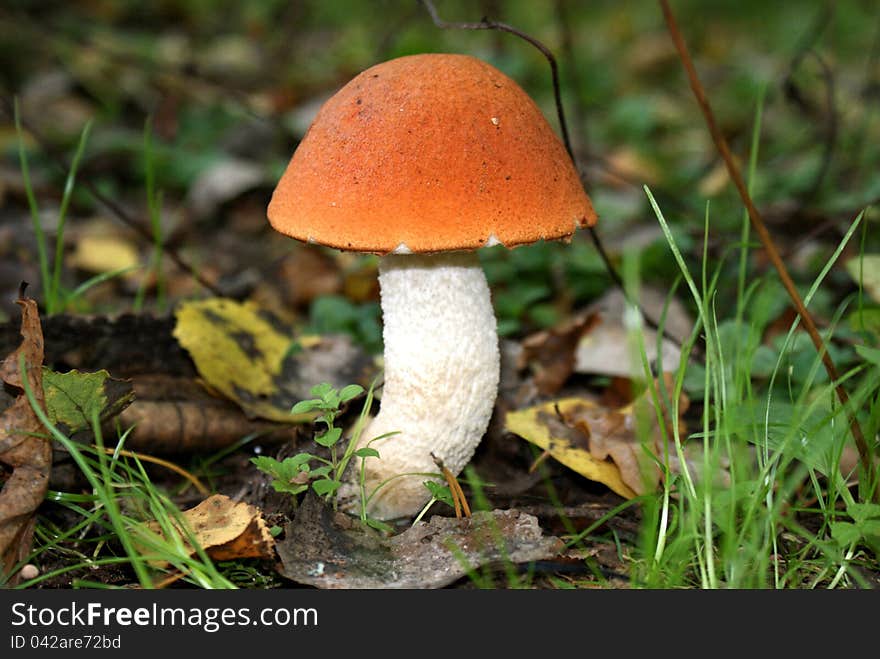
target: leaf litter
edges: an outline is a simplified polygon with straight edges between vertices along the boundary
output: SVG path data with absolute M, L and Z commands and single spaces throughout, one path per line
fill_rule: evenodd
M 345 335 L 297 336 L 282 331 L 268 312 L 252 302 L 240 302 L 223 298 L 210 298 L 205 300 L 183 303 L 177 309 L 174 336 L 190 354 L 201 377 L 208 386 L 239 405 L 250 418 L 260 418 L 285 423 L 299 423 L 310 420 L 312 415 L 291 415 L 290 410 L 297 401 L 308 397 L 309 388 L 316 382 L 329 382 L 338 388 L 352 382 L 366 385 L 376 371 L 371 359 Z
M 175 530 L 190 555 L 195 553 L 192 543 L 196 543 L 212 558 L 217 561 L 250 558 L 274 559 L 274 540 L 260 510 L 254 505 L 235 501 L 228 496 L 216 494 L 207 498 L 194 507 L 182 512 L 180 519 L 174 523 Z M 154 521 L 144 525 L 152 532 L 164 537 L 159 523 Z M 153 561 L 155 567 L 167 567 L 168 563 L 163 561 Z
M 565 397 L 507 413 L 505 420 L 507 430 L 538 446 L 548 455 L 588 479 L 602 483 L 621 496 L 629 499 L 656 489 L 664 473 L 660 466 L 666 460 L 671 473 L 680 473 L 682 468 L 672 440 L 673 432 L 667 407 L 661 403 L 662 417 L 667 427 L 661 429 L 655 407 L 654 394 L 662 401 L 659 384 L 655 382 L 631 402 L 619 407 L 608 406 L 586 397 Z M 696 445 L 689 446 L 685 458 L 688 468 L 699 475 L 701 463 Z M 679 402 L 678 435 L 687 436 L 683 416 L 689 404 L 683 393 Z M 722 465 L 714 477 L 726 482 L 730 477 Z M 665 390 L 671 390 L 671 377 L 667 374 L 665 378 Z
M 282 563 L 279 570 L 284 576 L 298 583 L 328 589 L 417 589 L 442 588 L 483 567 L 525 563 L 553 558 L 563 549 L 561 539 L 544 534 L 536 517 L 517 510 L 476 511 L 471 518 L 460 519 L 434 516 L 427 522 L 419 522 L 399 534 L 387 537 L 363 525 L 356 519 L 342 513 L 335 513 L 310 492 L 303 500 L 294 519 L 285 529 L 285 539 L 276 546 Z
M 15 565 L 28 555 L 32 543 L 36 511 L 47 492 L 52 458 L 51 442 L 40 434 L 43 428 L 25 393 L 25 381 L 37 404 L 43 406 L 42 364 L 43 360 L 43 340 L 37 303 L 32 299 L 25 297 L 22 289 L 17 302 L 21 309 L 21 345 L 0 363 L 0 380 L 17 391 L 15 401 L 0 416 L 0 463 L 11 469 L 0 491 L 0 557 L 3 573 L 8 575 Z

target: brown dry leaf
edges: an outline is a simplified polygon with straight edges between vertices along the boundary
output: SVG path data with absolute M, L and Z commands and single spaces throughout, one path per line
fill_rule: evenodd
M 562 386 L 574 370 L 576 350 L 581 338 L 589 333 L 598 320 L 597 314 L 589 313 L 573 318 L 557 327 L 540 331 L 525 338 L 522 342 L 522 351 L 520 355 L 520 368 L 529 367 L 533 373 L 533 380 L 538 392 L 545 396 L 555 394 Z
M 342 273 L 332 256 L 312 245 L 297 245 L 279 264 L 275 275 L 283 290 L 285 304 L 293 308 L 305 307 L 319 296 L 340 294 L 343 284 Z
M 126 442 L 126 447 L 132 450 L 161 455 L 210 453 L 230 446 L 249 433 L 259 433 L 263 442 L 294 441 L 300 426 L 247 419 L 239 407 L 230 401 L 210 395 L 203 385 L 193 378 L 156 374 L 139 376 L 132 379 L 135 400 L 118 417 L 123 428 L 134 427 Z
M 46 494 L 51 464 L 52 450 L 49 440 L 36 436 L 44 430 L 24 392 L 24 380 L 20 368 L 20 359 L 24 359 L 26 382 L 38 404 L 44 408 L 42 380 L 43 338 L 37 305 L 33 299 L 25 298 L 22 291 L 17 302 L 22 310 L 21 335 L 23 340 L 18 348 L 6 357 L 0 365 L 0 380 L 20 391 L 12 404 L 0 416 L 0 462 L 13 469 L 0 492 L 0 558 L 3 572 L 8 573 L 12 567 L 29 553 L 33 535 L 33 516 Z
M 252 505 L 242 502 L 236 502 L 224 495 L 217 494 L 206 499 L 196 506 L 183 512 L 182 517 L 193 537 L 212 559 L 219 560 L 226 560 L 248 558 L 274 558 L 274 541 L 259 509 Z M 152 531 L 161 535 L 158 523 L 152 522 L 146 525 Z M 180 528 L 182 541 L 189 547 L 187 540 L 189 535 Z
M 652 455 L 657 455 L 662 444 L 662 436 L 657 426 L 657 416 L 654 411 L 651 390 L 647 390 L 627 406 L 612 409 L 590 400 L 576 397 L 564 398 L 506 414 L 506 429 L 543 449 L 560 462 L 589 479 L 601 482 L 625 498 L 631 498 L 657 488 L 661 474 Z M 644 443 L 638 440 L 646 434 L 638 429 L 641 423 L 650 434 L 651 443 Z M 678 412 L 683 413 L 687 407 L 687 400 L 683 397 Z M 664 418 L 668 420 L 669 416 L 664 408 Z M 671 382 L 667 376 L 667 390 Z

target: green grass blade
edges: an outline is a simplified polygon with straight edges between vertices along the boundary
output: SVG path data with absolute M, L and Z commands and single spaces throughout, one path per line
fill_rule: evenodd
M 60 305 L 60 279 L 63 262 L 64 243 L 63 239 L 68 209 L 74 188 L 77 171 L 84 152 L 91 128 L 93 122 L 89 121 L 83 128 L 66 180 L 59 211 L 58 224 L 56 234 L 55 250 L 51 284 L 47 297 L 47 313 L 51 314 L 64 309 Z
M 23 182 L 30 212 L 31 220 L 36 242 L 41 280 L 41 285 L 46 306 L 50 305 L 49 297 L 50 277 L 47 243 L 40 216 L 39 208 L 32 187 L 26 150 L 24 145 L 23 130 L 21 122 L 18 101 L 17 97 L 14 101 L 14 119 L 18 144 L 19 158 Z

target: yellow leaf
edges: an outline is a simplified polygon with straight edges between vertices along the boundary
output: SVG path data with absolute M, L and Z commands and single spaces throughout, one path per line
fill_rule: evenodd
M 227 560 L 247 558 L 274 558 L 274 541 L 259 509 L 244 502 L 236 502 L 224 495 L 214 495 L 182 513 L 182 521 L 187 527 L 185 532 L 179 528 L 180 538 L 190 554 L 196 553 L 189 541 L 190 535 L 214 560 Z M 151 522 L 146 525 L 151 532 L 165 536 L 157 522 Z M 164 561 L 151 561 L 158 568 L 167 565 Z
M 582 438 L 583 445 L 579 446 L 579 432 L 571 428 L 559 418 L 585 408 L 591 409 L 598 413 L 602 413 L 602 408 L 593 402 L 577 398 L 565 398 L 529 408 L 508 413 L 506 417 L 506 426 L 507 430 L 520 436 L 547 452 L 558 461 L 589 479 L 603 483 L 618 494 L 626 498 L 634 498 L 638 493 L 623 480 L 620 469 L 615 463 L 593 456 L 587 448 L 589 440 L 584 434 Z
M 80 237 L 77 241 L 75 250 L 70 258 L 70 264 L 74 267 L 93 273 L 104 273 L 139 266 L 140 259 L 137 249 L 132 243 L 119 236 L 109 235 L 93 235 L 87 234 Z
M 238 403 L 249 416 L 284 422 L 300 422 L 310 419 L 313 415 L 291 415 L 290 410 L 297 398 L 281 388 L 283 362 L 294 339 L 277 330 L 261 313 L 256 305 L 223 298 L 213 298 L 183 303 L 177 309 L 174 336 L 192 357 L 201 377 L 214 389 Z

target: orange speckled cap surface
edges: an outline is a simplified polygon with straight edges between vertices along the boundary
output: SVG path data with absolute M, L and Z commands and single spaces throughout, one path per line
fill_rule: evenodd
M 421 54 L 386 61 L 362 72 L 325 103 L 298 147 L 275 190 L 267 211 L 273 228 L 297 239 L 348 250 L 388 253 L 403 243 L 413 252 L 476 249 L 488 243 L 491 236 L 509 247 L 542 239 L 567 238 L 577 228 L 594 224 L 597 218 L 566 150 L 532 99 L 511 79 L 485 62 L 469 56 L 448 54 Z

